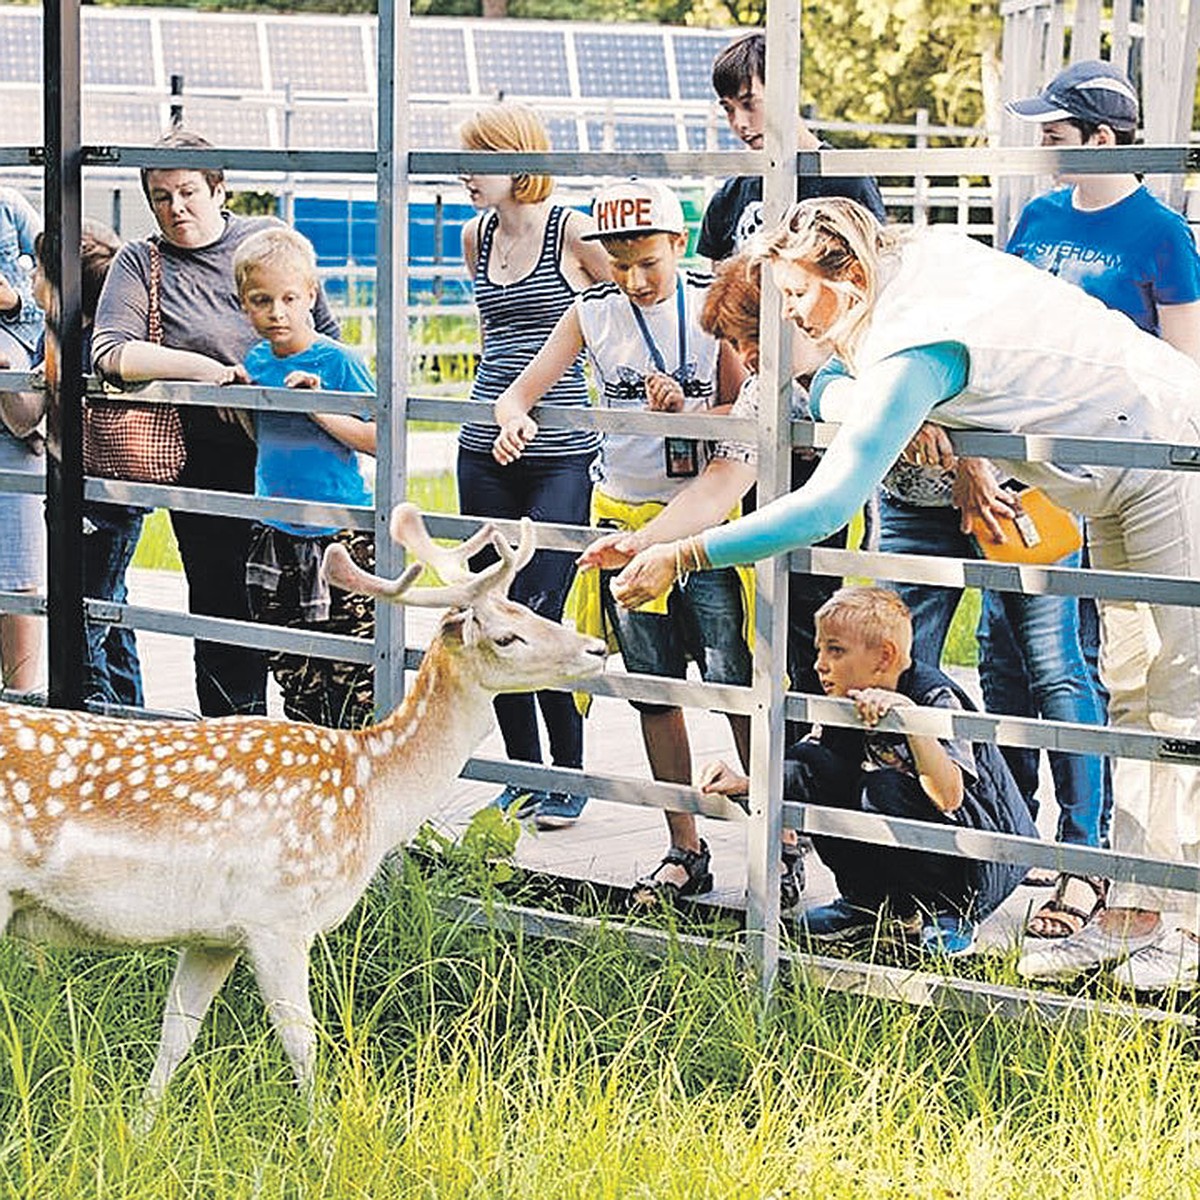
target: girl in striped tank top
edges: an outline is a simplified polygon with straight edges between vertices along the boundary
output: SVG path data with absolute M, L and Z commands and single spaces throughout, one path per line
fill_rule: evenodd
M 516 176 L 469 174 L 462 177 L 472 204 L 481 211 L 463 230 L 463 255 L 474 282 L 483 347 L 470 398 L 492 404 L 534 357 L 577 292 L 609 276 L 608 257 L 598 244 L 581 240 L 593 227 L 589 216 L 551 204 L 552 178 L 524 173 Z M 542 429 L 519 461 L 502 467 L 491 454 L 499 428 L 493 424 L 465 423 L 460 433 L 457 477 L 462 514 L 587 525 L 591 490 L 590 468 L 600 443 L 599 432 L 582 429 Z M 545 127 L 532 109 L 505 102 L 480 111 L 459 129 L 463 149 L 538 152 L 551 149 Z M 514 580 L 511 597 L 553 620 L 559 620 L 574 570 L 571 552 L 540 550 Z M 568 692 L 537 692 L 554 766 L 582 767 L 582 721 Z M 534 696 L 527 693 L 496 697 L 495 709 L 509 759 L 530 762 L 543 761 Z M 586 802 L 583 796 L 508 785 L 492 803 L 523 818 L 534 814 L 540 829 L 572 824 Z M 586 406 L 588 402 L 581 357 L 541 401 L 545 405 Z

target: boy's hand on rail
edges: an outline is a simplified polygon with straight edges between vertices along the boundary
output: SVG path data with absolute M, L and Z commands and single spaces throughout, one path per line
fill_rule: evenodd
M 294 389 L 319 390 L 321 386 L 321 380 L 316 374 L 302 370 L 294 370 L 285 377 L 284 382 L 285 387 Z
M 494 441 L 492 453 L 497 462 L 503 465 L 508 465 L 520 458 L 525 448 L 534 438 L 538 431 L 538 425 L 527 413 L 510 419 L 501 427 L 500 432 Z
M 873 728 L 884 715 L 896 707 L 913 706 L 913 701 L 903 694 L 883 688 L 848 689 L 847 697 L 854 701 L 857 715 L 867 726 Z
M 748 777 L 731 767 L 722 760 L 717 760 L 704 765 L 697 778 L 697 786 L 702 793 L 722 795 L 729 797 L 744 797 L 748 794 L 750 781 Z

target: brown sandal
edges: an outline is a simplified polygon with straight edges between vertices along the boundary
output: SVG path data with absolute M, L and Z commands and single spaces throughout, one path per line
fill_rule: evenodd
M 1033 914 L 1026 928 L 1026 937 L 1047 939 L 1062 938 L 1076 934 L 1105 907 L 1108 881 L 1096 876 L 1084 876 L 1064 872 L 1059 874 L 1052 897 Z M 1090 899 L 1090 908 L 1083 907 Z

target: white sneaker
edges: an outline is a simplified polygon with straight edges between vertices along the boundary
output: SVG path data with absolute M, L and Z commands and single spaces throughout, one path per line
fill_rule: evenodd
M 1119 963 L 1163 938 L 1166 932 L 1160 922 L 1149 934 L 1110 934 L 1096 919 L 1071 936 L 1053 941 L 1026 941 L 1016 970 L 1022 978 L 1059 981 L 1069 980 L 1090 969 Z
M 1122 986 L 1138 991 L 1157 992 L 1172 990 L 1190 991 L 1200 986 L 1200 942 L 1178 927 L 1167 932 L 1157 941 L 1130 955 L 1128 959 L 1112 971 L 1112 978 Z

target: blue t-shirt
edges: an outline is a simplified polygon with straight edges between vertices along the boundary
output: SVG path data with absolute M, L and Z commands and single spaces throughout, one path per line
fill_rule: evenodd
M 1184 219 L 1142 187 L 1117 203 L 1098 210 L 1080 210 L 1072 204 L 1072 188 L 1067 187 L 1036 198 L 1024 207 L 1006 249 L 1032 264 L 1077 285 L 1109 307 L 1126 314 L 1147 332 L 1161 336 L 1158 306 L 1188 303 L 1200 299 L 1200 259 L 1192 232 Z
M 306 500 L 349 505 L 372 505 L 372 492 L 360 471 L 355 452 L 325 431 L 306 414 L 260 410 L 255 413 L 257 451 L 256 486 L 257 496 Z M 265 340 L 250 348 L 244 363 L 251 380 L 260 386 L 282 387 L 288 374 L 298 370 L 316 374 L 324 390 L 348 392 L 374 393 L 376 386 L 369 370 L 348 348 L 320 334 L 310 348 L 295 355 L 277 358 Z M 275 528 L 300 537 L 323 536 L 337 531 L 337 527 L 298 526 L 278 521 L 266 521 Z

